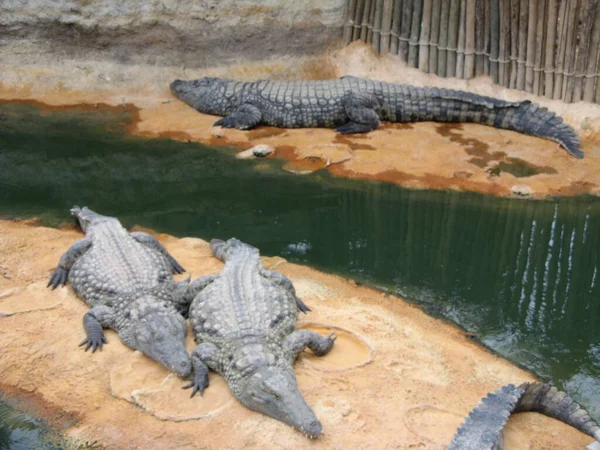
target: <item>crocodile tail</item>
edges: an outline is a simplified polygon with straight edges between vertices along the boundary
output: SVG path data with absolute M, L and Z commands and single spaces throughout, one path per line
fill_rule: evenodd
M 95 219 L 105 217 L 91 210 L 87 207 L 80 207 L 75 205 L 70 211 L 72 215 L 76 217 L 82 225 L 82 228 L 85 229 L 82 223 L 93 223 Z
M 595 438 L 600 442 L 600 429 L 587 412 L 565 393 L 545 383 L 525 383 L 517 387 L 510 384 L 490 393 L 472 410 L 456 433 L 452 441 L 446 450 L 485 450 L 502 449 L 502 431 L 510 415 L 515 412 L 534 411 L 562 421 Z
M 218 239 L 212 239 L 210 243 L 211 250 L 214 256 L 224 262 L 226 261 L 229 248 L 228 243 L 222 240 Z
M 515 412 L 532 411 L 541 413 L 550 417 L 555 418 L 593 437 L 600 442 L 600 428 L 584 409 L 569 396 L 565 392 L 559 391 L 554 387 L 544 383 L 525 383 L 520 386 L 524 391 L 514 411 Z
M 490 450 L 496 448 L 502 448 L 502 431 L 511 413 L 518 403 L 519 399 L 524 392 L 522 388 L 510 384 L 491 392 L 479 402 L 477 406 L 469 413 L 446 450 Z
M 580 149 L 579 137 L 573 128 L 564 122 L 562 118 L 553 112 L 530 101 L 511 102 L 461 91 L 432 88 L 417 89 L 415 93 L 410 90 L 410 107 L 402 106 L 403 110 L 398 121 L 410 120 L 410 116 L 417 120 L 428 120 L 448 122 L 470 122 L 479 123 L 503 129 L 511 130 L 555 141 L 565 148 L 573 156 L 580 159 L 584 157 L 584 153 Z

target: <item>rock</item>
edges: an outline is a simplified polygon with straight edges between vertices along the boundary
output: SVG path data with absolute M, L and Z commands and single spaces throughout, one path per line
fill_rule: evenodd
M 527 197 L 531 196 L 534 192 L 532 188 L 526 185 L 515 185 L 511 187 L 511 193 L 517 196 L 526 197 Z
M 244 151 L 240 152 L 236 155 L 236 158 L 241 159 L 249 159 L 259 157 L 265 157 L 274 152 L 274 148 L 272 146 L 265 144 L 260 144 Z
M 255 157 L 265 157 L 274 152 L 274 148 L 272 146 L 265 144 L 260 144 L 250 149 Z

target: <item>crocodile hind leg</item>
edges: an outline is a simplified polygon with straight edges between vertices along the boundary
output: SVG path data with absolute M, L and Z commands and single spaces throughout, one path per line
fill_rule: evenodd
M 319 334 L 309 330 L 297 330 L 290 334 L 284 343 L 284 349 L 292 362 L 296 359 L 299 353 L 308 347 L 317 356 L 324 356 L 332 349 L 336 337 L 333 332 L 325 337 Z
M 353 93 L 347 93 L 344 99 L 344 105 L 346 113 L 350 121 L 335 130 L 342 134 L 365 133 L 376 129 L 379 124 L 379 116 L 377 112 L 379 105 L 376 98 L 371 95 L 361 95 Z
M 60 258 L 58 265 L 55 269 L 46 287 L 52 286 L 52 291 L 59 285 L 65 286 L 70 269 L 80 256 L 81 256 L 89 249 L 92 244 L 91 240 L 85 238 L 75 242 Z
M 164 246 L 156 239 L 152 236 L 144 232 L 131 232 L 130 236 L 143 245 L 155 250 L 164 255 L 168 260 L 172 268 L 172 272 L 178 274 L 184 273 L 185 269 L 177 262 L 173 256 L 171 256 Z
M 101 305 L 94 307 L 84 315 L 83 322 L 87 337 L 78 345 L 81 346 L 86 345 L 85 350 L 87 353 L 91 346 L 93 354 L 98 349 L 102 350 L 102 346 L 107 342 L 103 332 L 103 328 L 114 327 L 114 313 L 113 309 L 107 306 Z
M 215 359 L 217 348 L 214 344 L 208 343 L 200 343 L 192 353 L 191 359 L 194 370 L 194 380 L 181 388 L 184 389 L 193 388 L 191 396 L 192 397 L 199 391 L 202 397 L 204 390 L 209 386 L 208 367 L 215 368 L 216 363 Z
M 235 112 L 215 122 L 212 126 L 221 126 L 224 128 L 234 128 L 242 130 L 247 130 L 253 128 L 261 122 L 262 118 L 262 113 L 256 106 L 249 104 L 242 104 Z
M 297 297 L 295 289 L 291 281 L 284 275 L 278 272 L 269 270 L 264 268 L 260 268 L 260 274 L 272 282 L 282 287 L 288 291 L 294 297 L 298 311 L 300 311 L 306 314 L 307 312 L 311 310 L 301 299 Z

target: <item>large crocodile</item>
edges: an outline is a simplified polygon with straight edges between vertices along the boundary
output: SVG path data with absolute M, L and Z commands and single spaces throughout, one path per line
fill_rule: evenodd
M 78 220 L 86 236 L 72 245 L 62 256 L 48 284 L 53 289 L 69 281 L 76 293 L 92 307 L 84 316 L 83 323 L 87 337 L 80 345 L 95 352 L 107 342 L 102 327 L 115 329 L 124 344 L 145 354 L 181 376 L 189 375 L 192 367 L 190 358 L 185 347 L 186 326 L 182 314 L 188 301 L 186 296 L 190 278 L 179 283 L 174 282 L 172 274 L 185 271 L 159 242 L 147 233 L 139 232 L 128 233 L 116 218 L 99 215 L 86 207 L 75 207 L 70 211 Z
M 261 263 L 258 249 L 233 238 L 226 242 L 216 239 L 211 241 L 211 248 L 215 256 L 226 263 L 219 274 L 202 277 L 190 284 L 189 292 L 195 296 L 190 307 L 189 316 L 194 333 L 200 343 L 192 353 L 194 380 L 184 388 L 193 387 L 192 396 L 199 391 L 201 395 L 208 384 L 208 367 L 223 375 L 236 398 L 248 408 L 262 413 L 295 427 L 310 437 L 315 437 L 321 433 L 322 426 L 300 393 L 292 365 L 298 354 L 308 346 L 318 357 L 327 354 L 331 349 L 335 340 L 333 333 L 325 337 L 308 330 L 295 330 L 298 310 L 307 310 L 306 306 L 297 297 L 292 282 L 280 273 L 265 269 Z
M 227 79 L 207 77 L 190 81 L 175 80 L 170 86 L 173 94 L 200 112 L 224 117 L 214 124 L 227 128 L 250 129 L 260 124 L 286 128 L 319 127 L 335 128 L 342 134 L 368 132 L 377 128 L 381 120 L 395 122 L 433 121 L 446 122 L 473 122 L 515 131 L 557 141 L 574 157 L 583 158 L 584 154 L 579 148 L 579 138 L 575 131 L 554 113 L 529 101 L 511 102 L 461 91 L 429 87 L 423 88 L 345 76 L 340 79 L 316 81 L 294 81 L 290 82 L 263 80 L 252 82 L 243 82 Z
M 503 450 L 503 438 L 502 431 L 511 413 L 530 411 L 538 412 L 562 421 L 595 438 L 600 442 L 600 429 L 587 412 L 565 393 L 545 383 L 525 383 L 519 386 L 510 384 L 490 393 L 472 410 L 456 433 L 452 441 L 446 450 Z

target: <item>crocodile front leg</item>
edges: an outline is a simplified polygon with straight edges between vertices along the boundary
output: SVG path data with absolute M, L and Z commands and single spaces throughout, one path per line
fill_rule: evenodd
M 200 343 L 192 353 L 191 358 L 194 371 L 194 380 L 181 388 L 184 389 L 193 388 L 190 398 L 194 396 L 196 392 L 200 392 L 200 396 L 202 396 L 204 391 L 209 385 L 209 379 L 208 374 L 209 366 L 215 370 L 217 363 L 215 359 L 218 349 L 214 344 L 208 343 Z
M 173 301 L 178 312 L 186 318 L 188 317 L 189 309 L 193 297 L 189 299 L 188 290 L 190 286 L 190 281 L 191 277 L 189 275 L 187 278 L 179 282 L 175 283 L 175 287 L 173 293 Z
M 185 269 L 172 257 L 166 249 L 157 239 L 150 235 L 144 232 L 131 232 L 130 236 L 138 242 L 152 249 L 157 251 L 165 256 L 168 260 L 172 268 L 172 272 L 178 274 L 184 273 Z
M 242 130 L 247 130 L 253 128 L 261 122 L 262 118 L 262 112 L 255 106 L 247 103 L 241 105 L 235 112 L 215 122 L 212 126 L 221 126 L 224 128 L 234 128 Z
M 290 334 L 284 343 L 284 348 L 291 362 L 295 360 L 300 352 L 304 350 L 307 346 L 316 356 L 324 356 L 331 350 L 337 337 L 336 337 L 332 331 L 328 336 L 324 337 L 310 330 L 297 330 Z
M 296 302 L 297 310 L 306 313 L 311 310 L 301 299 L 297 297 L 295 289 L 291 281 L 284 275 L 278 272 L 270 270 L 264 268 L 260 268 L 260 274 L 265 278 L 287 290 L 294 298 Z
M 86 345 L 85 350 L 87 353 L 91 346 L 93 354 L 98 349 L 102 350 L 102 346 L 107 342 L 103 332 L 103 327 L 108 328 L 114 326 L 114 313 L 113 309 L 107 306 L 102 305 L 94 307 L 84 315 L 83 322 L 87 337 L 78 345 L 81 346 Z
M 380 107 L 376 98 L 372 95 L 367 94 L 363 95 L 349 92 L 345 95 L 343 102 L 346 113 L 350 121 L 335 130 L 342 134 L 365 133 L 376 129 L 379 125 L 379 118 L 378 111 Z
M 82 256 L 91 246 L 93 242 L 89 239 L 85 238 L 75 242 L 61 257 L 58 264 L 53 273 L 46 287 L 52 286 L 52 290 L 53 290 L 60 285 L 64 286 L 66 283 L 70 269 L 80 256 Z

